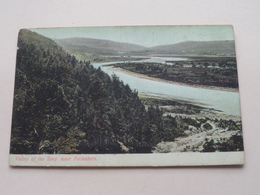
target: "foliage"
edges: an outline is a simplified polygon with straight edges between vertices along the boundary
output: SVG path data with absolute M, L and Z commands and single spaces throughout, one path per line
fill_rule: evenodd
M 243 143 L 243 138 L 241 133 L 238 133 L 234 135 L 229 139 L 221 142 L 222 141 L 218 141 L 211 139 L 206 141 L 203 146 L 203 152 L 214 152 L 218 151 L 222 152 L 231 151 L 242 151 L 244 150 Z
M 171 81 L 176 82 L 185 83 L 193 85 L 200 85 L 221 87 L 238 88 L 238 82 L 236 64 L 236 60 L 231 60 L 217 61 L 208 59 L 208 61 L 195 61 L 181 62 L 169 61 L 165 64 L 161 63 L 136 62 L 118 63 L 112 66 L 118 67 L 134 72 L 146 75 L 153 77 Z
M 75 57 L 68 54 L 53 41 L 42 36 L 27 30 L 21 30 L 19 34 L 18 45 L 16 74 L 14 96 L 13 115 L 10 153 L 16 154 L 69 153 L 102 153 L 151 152 L 152 147 L 161 141 L 161 133 L 163 128 L 162 113 L 159 108 L 151 107 L 147 110 L 138 97 L 138 93 L 130 88 L 121 81 L 115 75 L 111 78 L 99 69 L 95 69 L 89 62 L 78 62 Z
M 157 144 L 163 141 L 174 141 L 176 137 L 185 136 L 185 131 L 209 130 L 213 128 L 209 118 L 192 119 L 188 117 L 172 116 L 163 116 L 163 111 L 157 104 L 168 105 L 169 100 L 144 99 L 146 107 L 139 98 L 138 93 L 125 84 L 114 74 L 111 78 L 99 68 L 95 69 L 88 61 L 78 61 L 76 57 L 67 53 L 53 41 L 28 30 L 21 30 L 19 34 L 18 43 L 14 97 L 12 127 L 10 154 L 71 154 L 94 153 L 150 153 Z M 204 151 L 231 151 L 243 149 L 242 135 L 238 134 L 224 142 L 214 143 L 214 140 L 208 140 L 204 145 Z M 145 64 L 145 67 L 139 65 L 133 67 L 137 71 L 151 70 L 150 74 L 168 76 L 174 71 L 161 64 Z M 197 114 L 202 108 L 183 103 L 173 102 L 174 107 L 171 113 Z M 241 121 L 223 120 L 215 119 L 216 127 L 230 131 L 242 130 Z M 200 68 L 197 63 L 192 67 L 209 79 L 211 75 L 207 64 Z M 223 70 L 220 74 L 230 75 L 231 68 Z M 224 68 L 224 63 L 217 65 Z M 182 70 L 181 65 L 177 70 Z M 181 75 L 180 71 L 174 72 Z M 230 66 L 236 66 L 230 62 Z

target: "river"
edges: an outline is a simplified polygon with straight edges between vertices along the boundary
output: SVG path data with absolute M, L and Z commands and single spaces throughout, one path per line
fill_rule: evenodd
M 107 62 L 105 63 L 94 63 L 93 66 L 97 68 L 97 67 L 101 67 L 102 70 L 111 76 L 111 75 L 116 74 L 124 83 L 129 85 L 131 88 L 143 93 L 160 94 L 166 95 L 176 99 L 182 100 L 186 100 L 194 103 L 195 104 L 199 104 L 204 106 L 204 107 L 222 111 L 229 114 L 240 116 L 240 101 L 238 92 L 233 92 L 217 90 L 188 86 L 170 83 L 142 78 L 127 74 L 123 72 L 116 71 L 102 65 L 106 65 L 113 64 L 121 62 Z M 160 63 L 164 59 L 159 59 Z M 151 61 L 150 59 L 145 61 Z

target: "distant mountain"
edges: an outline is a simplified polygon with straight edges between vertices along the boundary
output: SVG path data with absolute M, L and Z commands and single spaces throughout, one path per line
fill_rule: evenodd
M 191 41 L 183 42 L 175 44 L 167 45 L 162 45 L 148 48 L 147 51 L 153 53 L 159 53 L 178 54 L 190 54 L 207 55 L 218 54 L 222 55 L 227 54 L 235 54 L 235 45 L 234 41 L 226 40 L 228 41 Z
M 140 45 L 127 43 L 118 42 L 107 40 L 100 39 L 82 38 L 68 38 L 66 39 L 56 39 L 55 42 L 71 53 L 79 52 L 82 53 L 107 54 L 111 54 L 116 55 L 120 53 L 125 53 L 137 55 L 165 54 L 182 54 L 187 55 L 191 54 L 198 55 L 235 55 L 235 45 L 234 41 L 229 40 L 223 41 L 190 41 L 167 45 L 162 45 L 148 48 Z
M 66 50 L 70 50 L 83 51 L 89 53 L 110 53 L 127 52 L 136 51 L 145 49 L 145 47 L 140 45 L 125 43 L 118 42 L 107 40 L 98 39 L 86 38 L 69 38 L 65 39 L 56 39 L 55 42 L 59 44 L 61 46 Z

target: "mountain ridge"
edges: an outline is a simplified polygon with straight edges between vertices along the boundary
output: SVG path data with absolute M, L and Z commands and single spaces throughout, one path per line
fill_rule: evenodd
M 136 53 L 145 53 L 178 54 L 187 54 L 208 55 L 235 55 L 235 44 L 233 40 L 213 41 L 186 41 L 173 44 L 161 45 L 156 46 L 152 47 L 147 47 L 140 45 L 130 43 L 113 41 L 109 40 L 88 38 L 72 37 L 74 38 L 58 39 L 53 40 L 59 45 L 62 46 L 65 50 L 72 51 L 79 51 L 89 53 L 93 53 L 102 54 L 106 53 L 110 54 L 129 53 L 133 52 Z
M 127 52 L 132 51 L 145 49 L 145 47 L 140 45 L 122 42 L 118 42 L 109 40 L 101 39 L 88 38 L 72 37 L 74 38 L 59 39 L 55 39 L 54 41 L 65 49 L 74 49 L 85 50 L 91 52 L 91 51 L 98 52 L 102 52 L 100 53 L 106 52 L 110 53 L 117 52 Z
M 187 41 L 174 44 L 165 45 L 161 45 L 149 48 L 149 51 L 159 52 L 161 53 L 165 52 L 172 53 L 188 53 L 207 54 L 234 54 L 235 52 L 235 44 L 233 40 L 226 40 L 224 41 Z

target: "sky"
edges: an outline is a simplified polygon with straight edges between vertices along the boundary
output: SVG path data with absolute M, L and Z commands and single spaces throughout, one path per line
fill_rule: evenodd
M 153 47 L 153 46 L 174 44 L 176 43 L 188 41 L 205 41 L 228 40 L 234 40 L 233 27 L 229 25 L 211 25 L 206 26 L 137 26 L 97 27 L 88 27 L 54 28 L 45 28 L 29 29 L 52 39 L 61 39 L 66 38 L 79 37 L 101 39 L 136 44 L 148 47 Z

